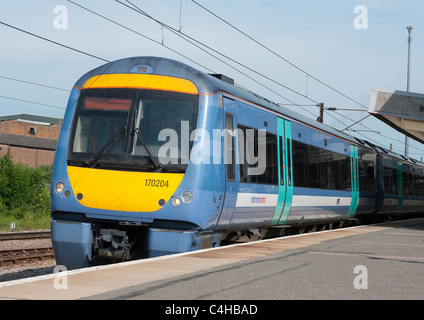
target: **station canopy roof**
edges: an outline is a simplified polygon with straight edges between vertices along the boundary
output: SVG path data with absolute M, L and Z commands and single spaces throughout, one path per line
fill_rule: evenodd
M 420 143 L 424 143 L 424 94 L 415 93 L 396 90 L 380 89 L 373 89 L 371 95 L 368 112 L 379 119 L 383 121 L 392 127 Z

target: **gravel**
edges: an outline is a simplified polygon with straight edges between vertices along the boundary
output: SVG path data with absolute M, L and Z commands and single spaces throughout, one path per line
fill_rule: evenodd
M 49 260 L 38 261 L 20 265 L 0 266 L 0 282 L 9 281 L 54 273 L 53 272 L 55 265 L 54 259 L 47 259 Z M 51 239 L 34 239 L 32 240 L 14 240 L 0 241 L 0 250 L 7 250 L 27 248 L 47 247 L 51 246 Z

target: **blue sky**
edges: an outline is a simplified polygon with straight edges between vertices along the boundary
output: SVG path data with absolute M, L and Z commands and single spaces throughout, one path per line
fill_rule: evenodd
M 208 45 L 281 84 L 276 84 L 257 75 L 230 61 L 228 63 L 256 80 L 252 81 L 238 71 L 219 61 L 166 30 L 162 30 L 159 24 L 135 12 L 113 0 L 74 0 L 80 4 L 155 40 L 154 42 L 111 23 L 65 0 L 2 0 L 0 21 L 108 60 L 113 60 L 131 56 L 153 55 L 176 59 L 205 71 L 199 64 L 218 73 L 223 73 L 235 79 L 236 83 L 278 103 L 289 103 L 286 99 L 299 105 L 288 106 L 314 119 L 319 113 L 316 106 L 302 106 L 322 102 L 328 107 L 359 109 L 368 107 L 371 91 L 374 87 L 406 91 L 407 34 L 406 25 L 413 25 L 412 38 L 411 92 L 424 93 L 424 23 L 424 1 L 414 0 L 195 0 L 277 53 L 307 73 L 348 96 L 350 100 L 321 84 L 239 33 L 189 0 L 182 0 L 182 10 L 180 10 L 181 0 L 135 0 L 131 1 L 152 16 Z M 56 117 L 63 116 L 69 93 L 62 91 L 9 80 L 1 77 L 12 78 L 70 90 L 81 75 L 105 62 L 44 41 L 0 24 L 0 114 L 28 113 Z M 349 133 L 389 148 L 391 142 L 395 151 L 404 152 L 404 136 L 370 116 L 359 125 L 353 126 L 354 130 L 376 130 L 381 134 L 359 131 Z M 367 115 L 366 111 L 362 112 L 345 111 L 338 114 L 326 111 L 324 122 L 340 130 Z M 53 11 L 59 4 L 67 8 L 68 29 L 57 29 L 53 22 L 60 16 Z M 367 9 L 367 29 L 355 29 L 354 21 L 358 16 L 353 10 L 360 4 Z M 424 156 L 423 145 L 411 141 L 410 155 L 420 160 Z M 169 47 L 194 60 L 190 61 L 161 45 L 162 40 Z M 9 99 L 5 97 L 41 103 L 49 106 Z M 286 86 L 300 93 L 295 94 L 280 85 Z

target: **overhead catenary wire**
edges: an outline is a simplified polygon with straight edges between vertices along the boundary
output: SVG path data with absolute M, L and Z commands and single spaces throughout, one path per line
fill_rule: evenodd
M 4 22 L 0 20 L 0 24 L 34 37 L 48 42 L 62 47 L 85 55 L 105 62 L 110 62 L 110 61 L 95 55 L 86 52 L 58 42 L 41 36 L 23 29 L 17 27 Z M 12 100 L 22 102 L 39 105 L 52 108 L 65 110 L 67 108 L 63 107 L 57 106 L 29 100 L 21 99 L 13 97 L 7 96 L 0 96 L 0 98 Z M 19 80 L 21 82 L 31 83 L 31 82 Z M 8 78 L 16 81 L 18 79 Z M 7 78 L 6 76 L 2 78 Z M 35 84 L 34 82 L 30 84 Z M 54 88 L 49 86 L 47 87 Z M 36 84 L 39 85 L 41 84 Z M 41 85 L 44 86 L 46 85 Z M 58 89 L 60 88 L 55 88 Z
M 58 42 L 36 34 L 20 28 L 4 22 L 0 20 L 0 24 L 29 35 L 34 37 L 65 48 L 85 55 L 105 62 L 109 62 L 111 61 L 100 57 L 78 49 L 72 47 Z M 29 103 L 57 109 L 66 109 L 66 108 L 27 100 L 6 96 L 0 96 L 0 98 Z M 70 91 L 68 90 L 59 88 L 30 82 L 8 77 L 1 77 L 1 78 L 32 84 L 52 88 L 59 90 Z M 137 34 L 148 38 L 140 33 Z M 124 28 L 126 26 L 120 25 Z M 171 47 L 169 49 L 174 51 Z M 137 32 L 132 30 L 130 31 Z M 79 4 L 73 3 L 77 5 Z M 108 18 L 102 17 L 106 19 Z M 113 22 L 117 24 L 119 23 Z M 149 39 L 153 41 L 155 40 Z M 188 56 L 187 59 L 192 60 L 188 58 Z
M 280 86 L 300 96 L 318 104 L 318 102 L 309 97 L 265 75 L 259 72 L 229 56 L 215 49 L 199 40 L 196 39 L 181 31 L 176 29 L 169 25 L 157 19 L 150 15 L 130 1 L 126 0 L 132 6 L 129 6 L 122 2 L 118 0 L 115 1 L 133 10 L 154 21 L 175 34 L 180 37 L 187 41 L 189 40 L 194 42 L 217 54 L 218 54 L 236 64 Z
M 71 90 L 56 87 L 48 85 L 38 83 L 9 77 L 1 76 L 0 77 L 2 79 L 4 79 L 17 82 L 28 84 L 45 88 L 52 89 L 69 93 L 70 91 Z M 0 98 L 5 99 L 11 100 L 28 103 L 57 109 L 66 109 L 66 108 L 58 106 L 33 101 L 7 96 L 0 96 Z
M 137 12 L 146 16 L 172 32 L 177 35 L 181 37 L 194 45 L 190 40 L 191 39 L 184 38 L 184 34 L 162 22 L 152 17 L 136 6 L 134 8 L 118 0 L 115 1 Z M 208 52 L 207 53 L 213 56 L 223 63 L 225 63 L 237 71 L 248 77 L 252 80 L 268 89 L 292 103 L 292 104 L 301 108 L 306 112 L 310 114 L 315 117 L 317 116 L 308 110 L 306 110 L 299 104 L 293 102 L 288 99 L 277 92 L 257 81 L 234 67 L 223 61 L 219 58 L 215 56 Z M 99 16 L 126 29 L 130 29 L 130 31 L 138 33 L 138 32 L 122 25 L 111 19 L 101 15 L 94 11 L 86 8 L 70 0 L 67 1 L 77 5 L 82 8 Z M 340 123 L 345 127 L 349 126 L 330 114 L 328 115 Z M 343 115 L 336 113 L 340 116 L 343 117 L 349 121 L 353 121 L 351 119 Z M 154 42 L 162 45 L 162 43 L 150 38 Z M 195 46 L 200 49 L 206 52 L 204 48 L 199 48 L 199 46 Z M 134 6 L 130 1 L 126 1 L 129 3 Z M 310 100 L 315 102 L 315 100 L 311 99 Z M 357 133 L 362 136 L 364 135 Z M 172 48 L 169 49 L 173 50 Z
M 237 64 L 242 66 L 252 72 L 263 77 L 268 80 L 285 88 L 313 102 L 318 106 L 318 102 L 317 101 L 298 92 L 258 72 L 234 59 L 231 58 L 215 49 L 211 48 L 200 41 L 193 38 L 184 33 L 179 31 L 163 22 L 153 17 L 128 0 L 125 1 L 132 5 L 130 6 L 118 0 L 114 0 L 117 2 L 131 9 L 156 22 L 163 27 L 167 28 L 170 31 L 191 43 L 188 39 L 192 40 L 208 49 L 219 54 L 233 62 Z M 260 85 L 263 86 L 274 93 L 280 96 L 282 95 L 259 82 L 237 69 L 227 63 L 225 63 L 232 68 L 246 76 Z M 301 108 L 301 109 L 315 117 L 316 115 L 305 109 L 299 104 L 293 102 L 282 96 L 286 100 Z M 343 125 L 343 127 L 348 127 L 348 125 L 330 114 L 329 116 L 339 123 Z M 334 112 L 345 119 L 347 119 L 349 122 L 353 120 L 337 112 Z M 309 74 L 305 72 L 306 75 L 315 78 Z M 217 58 L 221 62 L 223 61 L 215 56 L 213 57 Z M 363 126 L 368 129 L 365 125 L 361 124 Z M 362 107 L 366 108 L 366 107 L 360 104 Z M 213 56 L 211 53 L 207 52 L 209 54 Z
M 89 53 L 82 50 L 79 50 L 70 46 L 60 43 L 44 37 L 40 36 L 28 31 L 22 29 L 11 25 L 4 22 L 0 21 L 0 24 L 4 24 L 3 25 L 25 33 L 29 35 L 33 36 L 45 41 L 58 45 L 63 47 L 86 55 L 106 62 L 110 62 L 107 60 L 98 56 Z M 33 101 L 18 99 L 10 97 L 2 96 L 4 98 L 14 99 L 17 100 L 31 103 L 35 103 Z M 57 108 L 64 109 L 64 108 L 56 106 L 49 105 L 36 102 L 38 104 L 52 107 Z M 66 91 L 66 89 L 56 88 L 60 90 Z M 19 79 L 9 78 L 12 80 L 18 80 L 19 82 Z M 37 85 L 44 86 L 44 85 L 33 83 L 33 84 Z M 300 107 L 301 105 L 294 103 L 293 104 L 298 106 Z M 3 77 L 2 78 L 6 79 L 9 77 Z M 26 83 L 30 83 L 32 82 L 27 81 L 26 82 Z M 306 74 L 307 76 L 311 76 L 307 73 Z M 46 87 L 50 87 L 55 88 L 51 86 L 46 86 Z M 168 48 L 168 49 L 173 50 L 172 48 Z M 350 118 L 349 121 L 353 121 Z M 25 82 L 25 81 L 21 81 L 21 82 Z M 185 58 L 189 59 L 188 57 Z M 386 137 L 389 138 L 391 137 Z M 417 149 L 419 148 L 414 148 Z
M 51 43 L 68 49 L 88 56 L 101 60 L 105 62 L 109 62 L 111 61 L 100 57 L 78 49 L 72 47 L 58 42 L 36 34 L 1 21 L 0 20 L 0 24 L 32 36 L 37 38 Z M 136 31 L 129 28 L 95 12 L 84 7 L 70 0 L 68 1 L 86 10 L 103 18 L 124 28 L 157 43 L 162 44 Z M 191 59 L 181 54 L 175 50 L 167 46 L 164 46 L 173 51 L 181 55 L 189 60 L 198 64 L 198 63 Z M 33 103 L 31 101 L 27 100 L 18 99 L 4 96 L 4 98 L 8 98 L 14 100 L 25 102 Z M 57 106 L 53 106 L 44 104 L 36 103 L 38 104 L 57 108 Z M 213 71 L 203 66 L 201 66 L 212 72 Z M 287 100 L 286 98 L 282 96 L 284 98 Z M 290 100 L 287 101 L 291 102 Z
M 257 74 L 261 75 L 269 80 L 282 86 L 289 90 L 294 92 L 310 100 L 318 105 L 318 102 L 272 79 L 248 67 L 210 47 L 195 39 L 171 27 L 163 22 L 156 19 L 145 12 L 127 0 L 133 7 L 130 6 L 118 0 L 115 1 L 134 11 L 143 15 L 156 22 L 178 36 L 210 55 L 237 71 L 251 80 L 262 86 L 291 103 L 291 104 L 299 107 L 314 117 L 317 116 L 308 110 L 304 109 L 301 105 L 294 102 L 288 99 L 284 96 L 260 82 L 259 82 L 253 78 L 209 52 L 198 45 L 201 45 L 208 49 L 213 51 L 238 64 Z M 127 30 L 137 34 L 155 43 L 163 46 L 170 50 L 212 72 L 214 72 L 203 65 L 200 64 L 186 56 L 166 45 L 162 42 L 157 41 L 116 21 L 85 7 L 73 1 L 69 0 L 67 1 L 81 8 L 106 20 Z M 330 116 L 345 127 L 348 125 L 331 115 Z
M 48 104 L 27 100 L 17 98 L 6 96 L 1 96 L 0 94 L 0 98 L 6 99 L 23 102 L 33 104 L 39 105 L 52 108 L 61 109 L 65 109 L 67 108 Z
M 243 35 L 274 55 L 287 63 L 293 67 L 306 75 L 308 80 L 309 77 L 314 80 L 342 96 L 358 105 L 366 111 L 367 107 L 358 101 L 349 96 L 337 89 L 314 76 L 309 73 L 273 50 L 245 32 L 209 9 L 195 0 L 191 0 L 194 4 L 201 8 L 227 25 Z M 347 127 L 349 128 L 354 125 L 358 124 L 367 129 L 372 131 L 371 129 L 362 123 L 360 123 L 364 118 Z M 382 136 L 390 139 L 391 138 L 380 133 L 378 134 Z M 346 118 L 346 117 L 337 112 L 335 113 Z M 419 148 L 413 147 L 418 150 L 420 150 Z M 347 130 L 346 128 L 341 131 Z M 348 119 L 351 121 L 353 119 Z
M 239 62 L 224 55 L 218 51 L 185 34 L 156 19 L 149 15 L 139 8 L 128 1 L 126 1 L 135 7 L 132 7 L 118 0 L 115 1 L 151 19 L 186 41 L 190 43 L 206 53 L 210 55 L 219 61 L 225 64 L 261 86 L 288 101 L 293 105 L 297 106 L 301 108 L 306 112 L 310 114 L 315 117 L 315 114 L 303 108 L 298 104 L 294 102 L 267 86 L 248 75 L 244 72 L 236 68 L 210 52 L 200 46 L 200 45 L 221 55 L 228 59 L 229 59 L 238 64 L 240 64 Z M 254 72 L 260 75 L 262 75 L 257 72 L 250 68 Z M 289 90 L 295 91 L 293 90 L 289 88 Z M 299 93 L 301 96 L 306 97 L 304 96 Z M 315 101 L 310 99 L 308 100 Z M 249 69 L 249 67 L 245 67 Z
M 202 65 L 177 51 L 166 45 L 162 42 L 157 41 L 151 38 L 144 35 L 137 31 L 117 22 L 116 21 L 98 13 L 83 6 L 73 1 L 69 0 L 68 1 L 75 5 L 104 19 L 127 30 L 137 34 L 157 44 L 161 45 L 187 59 L 191 61 L 205 69 L 213 73 L 217 73 L 210 69 L 203 65 Z M 294 105 L 299 105 L 295 103 L 283 96 L 277 92 L 267 87 L 261 83 L 257 81 L 248 75 L 230 65 L 221 59 L 213 55 L 209 52 L 193 43 L 190 39 L 184 38 L 183 34 L 178 36 L 180 36 L 190 43 L 194 45 L 204 52 L 209 54 L 215 58 L 231 67 L 237 71 L 241 73 L 250 79 L 270 90 L 281 97 L 290 102 Z M 124 3 L 117 1 L 121 4 L 139 13 L 138 11 Z M 177 30 L 169 30 L 175 33 Z
M 209 52 L 199 46 L 199 45 L 204 47 L 220 55 L 234 63 L 235 63 L 260 76 L 261 76 L 270 81 L 311 101 L 316 103 L 315 104 L 317 107 L 319 103 L 315 100 L 300 93 L 261 73 L 249 67 L 211 47 L 198 40 L 193 38 L 186 34 L 181 32 L 161 21 L 153 17 L 135 5 L 131 1 L 127 0 L 125 1 L 132 5 L 130 6 L 118 0 L 114 0 L 117 2 L 131 9 L 156 22 L 178 36 L 222 62 L 231 68 L 235 70 L 261 86 L 264 87 L 272 92 L 277 95 L 288 101 L 294 105 L 299 107 L 307 113 L 311 114 L 314 118 L 316 115 L 304 108 L 299 104 L 294 102 L 272 89 L 243 72 Z M 336 121 L 340 123 L 345 127 L 348 125 L 333 116 L 334 115 L 328 115 Z M 352 119 L 345 118 L 350 121 Z M 197 44 L 193 43 L 194 40 Z
M 137 31 L 122 24 L 105 16 L 98 13 L 73 1 L 69 0 L 66 0 L 69 2 L 97 16 L 123 28 L 144 38 L 166 48 L 188 60 L 196 64 L 209 71 L 210 72 L 214 73 L 214 71 L 186 56 L 166 45 L 162 42 L 160 42 Z
M 203 65 L 202 65 L 177 51 L 161 42 L 155 40 L 143 34 L 120 23 L 112 19 L 100 14 L 77 3 L 71 0 L 67 1 L 91 13 L 125 29 L 141 36 L 157 44 L 161 45 L 200 66 L 207 70 L 211 71 L 213 73 L 217 73 L 210 69 Z M 310 114 L 315 118 L 316 115 L 302 107 L 302 104 L 298 104 L 288 99 L 279 93 L 272 89 L 259 82 L 245 73 L 236 68 L 202 48 L 197 45 L 187 38 L 184 38 L 185 35 L 178 31 L 170 27 L 171 29 L 170 31 L 176 34 L 184 39 L 201 50 L 207 53 L 230 67 L 239 72 L 253 81 L 269 90 L 275 94 L 290 102 L 291 105 L 297 106 L 301 108 L 306 112 Z M 140 9 L 139 8 L 135 9 L 117 0 L 117 2 L 139 13 Z M 169 27 L 165 24 L 149 16 L 149 18 L 154 20 L 162 26 Z M 333 118 L 344 126 L 347 125 L 331 115 L 329 116 Z M 314 99 L 308 99 L 315 102 Z M 318 105 L 317 101 L 315 105 Z M 304 97 L 301 93 L 300 95 Z
M 8 80 L 22 83 L 29 84 L 37 86 L 43 87 L 60 91 L 66 92 L 70 92 L 70 90 L 57 87 L 52 86 L 39 83 L 14 78 L 3 76 L 0 75 L 0 78 Z
M 251 36 L 224 19 L 217 14 L 208 9 L 194 0 L 190 0 L 195 4 L 212 15 L 232 28 L 251 40 L 263 48 L 277 57 L 281 59 L 290 65 L 306 75 L 306 76 L 311 78 L 316 81 L 344 97 L 366 109 L 368 108 L 359 102 L 343 93 L 332 86 L 328 84 L 307 72 L 295 64 L 268 47 Z
M 68 46 L 50 39 L 41 36 L 25 30 L 9 24 L 2 21 L 0 21 L 0 24 L 32 36 L 43 40 L 63 47 L 76 52 L 89 56 L 96 59 L 101 60 L 105 62 L 110 62 L 110 61 L 97 56 L 78 49 Z

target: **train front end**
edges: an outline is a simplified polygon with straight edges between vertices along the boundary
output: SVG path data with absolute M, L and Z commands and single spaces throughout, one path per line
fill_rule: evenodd
M 71 94 L 64 119 L 54 161 L 51 196 L 52 221 L 51 226 L 56 263 L 70 269 L 90 266 L 107 260 L 122 261 L 199 248 L 192 239 L 201 239 L 196 232 L 186 232 L 202 223 L 195 217 L 189 218 L 190 210 L 178 210 L 194 200 L 195 192 L 187 186 L 193 186 L 193 181 L 182 182 L 186 174 L 191 146 L 190 139 L 181 139 L 195 128 L 198 116 L 199 92 L 195 84 L 184 77 L 154 74 L 152 64 L 140 64 L 132 59 L 104 66 L 87 74 L 78 81 Z M 161 232 L 162 228 L 167 228 L 171 223 L 174 229 L 186 230 L 179 232 Z M 153 221 L 157 227 L 152 229 Z M 122 68 L 124 62 L 128 67 Z

